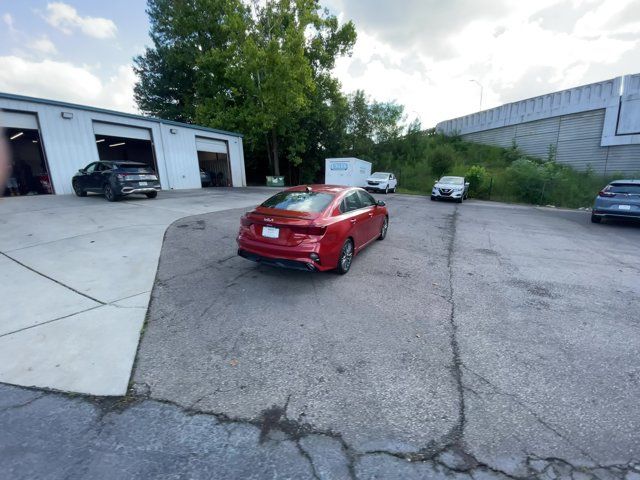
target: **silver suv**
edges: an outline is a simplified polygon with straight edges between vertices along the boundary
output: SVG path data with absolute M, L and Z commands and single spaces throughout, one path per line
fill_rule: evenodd
M 617 180 L 610 183 L 597 194 L 592 210 L 591 221 L 594 223 L 600 223 L 603 218 L 612 217 L 640 218 L 640 180 L 634 179 L 629 180 Z
M 432 188 L 431 199 L 433 201 L 442 199 L 453 200 L 460 203 L 469 196 L 468 195 L 469 183 L 465 181 L 465 177 L 449 176 L 444 176 L 437 181 Z

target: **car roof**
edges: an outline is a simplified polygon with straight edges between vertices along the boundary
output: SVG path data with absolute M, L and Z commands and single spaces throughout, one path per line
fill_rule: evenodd
M 102 160 L 99 162 L 103 163 L 107 163 L 117 165 L 132 165 L 141 166 L 145 166 L 147 165 L 141 162 L 130 161 L 122 160 Z
M 623 179 L 621 180 L 615 180 L 610 182 L 611 185 L 628 184 L 640 184 L 640 179 Z

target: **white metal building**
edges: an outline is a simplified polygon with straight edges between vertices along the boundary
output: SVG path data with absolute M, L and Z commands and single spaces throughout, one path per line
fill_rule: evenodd
M 599 173 L 619 173 L 632 174 L 640 172 L 640 73 L 608 80 L 507 104 L 491 109 L 439 123 L 435 129 L 446 134 L 460 134 L 463 139 L 474 142 L 509 147 L 514 141 L 525 154 L 546 158 L 551 147 L 557 161 L 571 166 L 579 170 L 590 168 Z
M 158 173 L 163 189 L 201 188 L 200 169 L 209 172 L 215 186 L 246 186 L 246 178 L 242 138 L 240 134 L 159 119 L 48 100 L 0 93 L 0 123 L 11 147 L 13 167 L 13 178 L 8 189 L 0 195 L 19 195 L 45 193 L 72 194 L 71 178 L 78 170 L 97 160 L 127 160 L 147 163 Z

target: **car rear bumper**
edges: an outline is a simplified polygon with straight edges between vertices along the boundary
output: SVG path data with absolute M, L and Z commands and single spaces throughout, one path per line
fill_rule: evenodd
M 162 191 L 160 185 L 152 185 L 150 186 L 141 187 L 139 186 L 125 186 L 121 187 L 119 195 L 140 194 Z
M 595 209 L 591 211 L 594 216 L 608 217 L 631 218 L 635 218 L 640 219 L 640 210 L 630 210 L 628 211 L 616 209 Z
M 278 267 L 306 271 L 317 271 L 319 270 L 310 258 L 306 261 L 295 260 L 284 258 L 274 258 L 245 250 L 243 249 L 238 249 L 238 255 L 246 259 L 256 262 Z
M 303 242 L 295 246 L 288 246 L 269 244 L 247 237 L 246 235 L 241 234 L 237 237 L 238 251 L 239 255 L 250 260 L 271 264 L 273 265 L 310 271 L 328 271 L 336 268 L 337 262 L 337 253 L 325 247 L 319 242 Z M 310 257 L 313 253 L 319 256 L 319 260 L 315 261 Z

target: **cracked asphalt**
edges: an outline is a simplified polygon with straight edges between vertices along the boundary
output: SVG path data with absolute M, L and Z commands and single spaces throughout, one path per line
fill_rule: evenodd
M 428 202 L 424 197 L 387 196 L 391 219 L 388 237 L 359 254 L 347 276 L 289 271 L 257 265 L 235 256 L 235 236 L 241 211 L 221 212 L 182 219 L 168 229 L 129 396 L 120 398 L 91 398 L 0 385 L 0 470 L 12 478 L 320 478 L 324 479 L 499 478 L 588 478 L 640 480 L 640 335 L 639 226 L 628 224 L 591 225 L 587 213 L 476 202 L 461 205 Z

